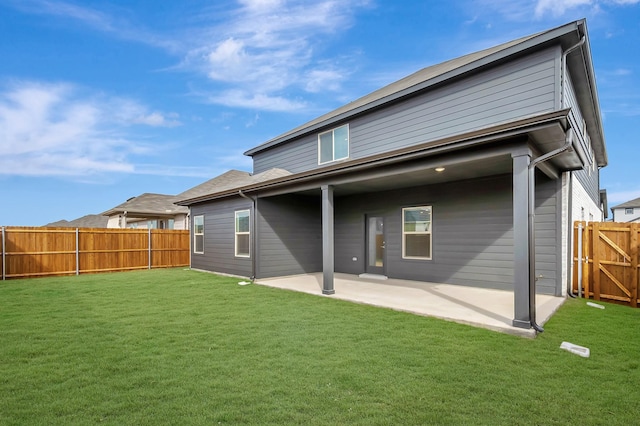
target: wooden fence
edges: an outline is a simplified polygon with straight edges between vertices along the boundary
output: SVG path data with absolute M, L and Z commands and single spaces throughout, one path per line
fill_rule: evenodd
M 574 222 L 574 251 L 573 286 L 574 292 L 582 291 L 581 296 L 594 299 L 627 304 L 636 308 L 639 302 L 638 298 L 639 262 L 640 224 L 630 223 L 604 222 Z
M 14 227 L 3 227 L 0 246 L 2 279 L 104 272 L 184 266 L 189 265 L 189 230 L 129 229 Z

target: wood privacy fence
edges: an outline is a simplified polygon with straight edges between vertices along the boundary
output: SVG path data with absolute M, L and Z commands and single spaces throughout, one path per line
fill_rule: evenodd
M 74 274 L 184 266 L 189 265 L 189 230 L 131 229 L 14 227 L 2 227 L 0 252 L 1 256 L 2 279 Z
M 639 302 L 638 298 L 639 262 L 640 224 L 633 223 L 601 222 L 579 222 L 574 222 L 574 248 L 573 289 L 584 297 L 626 304 L 637 307 Z

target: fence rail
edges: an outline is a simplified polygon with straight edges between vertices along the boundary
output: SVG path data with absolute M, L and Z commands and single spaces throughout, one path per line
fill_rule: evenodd
M 579 222 L 574 222 L 574 257 L 573 290 L 584 297 L 626 304 L 637 308 L 639 301 L 638 286 L 640 261 L 639 257 L 640 229 L 640 224 L 635 223 L 599 222 Z
M 13 227 L 2 227 L 0 252 L 1 256 L 0 261 L 3 279 L 104 272 L 184 266 L 189 265 L 189 230 L 131 229 L 73 228 Z

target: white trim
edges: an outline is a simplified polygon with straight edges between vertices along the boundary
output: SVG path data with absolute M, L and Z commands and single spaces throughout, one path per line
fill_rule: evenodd
M 242 258 L 251 258 L 251 213 L 249 209 L 244 209 L 242 210 L 238 210 L 234 212 L 234 253 L 235 257 Z M 238 236 L 246 234 L 249 238 L 248 250 L 249 250 L 248 254 L 238 254 Z M 238 213 L 244 213 L 246 212 L 248 220 L 249 227 L 249 231 L 238 231 Z
M 349 159 L 350 155 L 350 131 L 349 124 L 344 124 L 344 125 L 336 127 L 330 130 L 324 132 L 318 133 L 317 140 L 317 153 L 318 165 L 327 164 L 343 160 Z M 347 132 L 347 156 L 339 158 L 335 158 L 336 145 L 335 142 L 335 130 L 345 127 Z M 332 135 L 332 160 L 321 162 L 321 136 L 329 133 L 333 134 Z
M 204 214 L 199 215 L 193 216 L 193 253 L 198 254 L 204 254 L 204 235 L 205 231 L 204 222 Z M 198 237 L 199 236 L 203 237 L 202 238 L 202 251 L 196 251 L 196 237 Z M 196 229 L 197 229 L 196 224 L 196 219 L 198 218 L 202 218 L 202 232 L 197 234 Z
M 433 206 L 415 206 L 402 208 L 402 216 L 401 220 L 402 232 L 402 258 L 412 260 L 432 260 L 433 256 Z M 429 231 L 405 231 L 405 211 L 420 209 L 429 210 L 430 214 L 429 227 Z M 406 235 L 429 235 L 429 257 L 415 256 L 406 256 Z

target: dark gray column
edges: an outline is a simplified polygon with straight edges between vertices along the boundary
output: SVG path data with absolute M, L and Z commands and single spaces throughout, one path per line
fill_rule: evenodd
M 513 233 L 514 255 L 514 313 L 513 326 L 522 328 L 531 329 L 529 310 L 529 254 L 528 209 L 529 173 L 528 168 L 530 161 L 530 154 L 513 154 Z
M 334 283 L 334 206 L 333 187 L 329 185 L 324 185 L 321 187 L 322 193 L 322 214 L 323 268 L 323 283 L 322 294 L 335 294 Z

